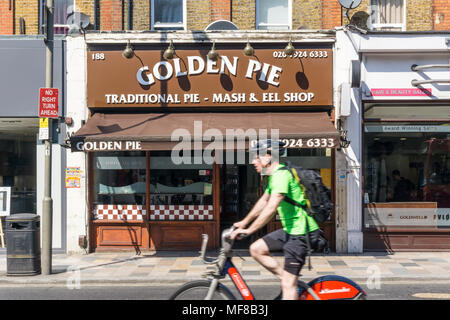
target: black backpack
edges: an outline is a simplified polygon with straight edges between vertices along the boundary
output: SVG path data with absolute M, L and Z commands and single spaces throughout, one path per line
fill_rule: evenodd
M 310 216 L 314 218 L 317 223 L 322 223 L 329 219 L 333 208 L 333 204 L 331 200 L 331 190 L 323 184 L 321 176 L 313 170 L 305 169 L 301 167 L 288 165 L 279 169 L 281 170 L 289 170 L 305 194 L 307 205 L 305 206 L 292 199 L 285 197 L 284 200 L 290 204 L 304 208 L 308 214 Z

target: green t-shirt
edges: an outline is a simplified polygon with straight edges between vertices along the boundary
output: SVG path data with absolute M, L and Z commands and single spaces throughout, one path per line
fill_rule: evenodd
M 285 201 L 282 201 L 278 207 L 277 210 L 280 217 L 283 228 L 286 233 L 293 235 L 304 235 L 306 232 L 306 223 L 305 219 L 308 219 L 309 232 L 319 229 L 319 227 L 314 218 L 310 217 L 303 208 L 289 204 Z M 304 193 L 292 175 L 289 170 L 278 170 L 285 165 L 280 164 L 268 179 L 268 184 L 265 191 L 268 195 L 277 194 L 282 194 L 302 204 L 306 204 L 305 196 Z

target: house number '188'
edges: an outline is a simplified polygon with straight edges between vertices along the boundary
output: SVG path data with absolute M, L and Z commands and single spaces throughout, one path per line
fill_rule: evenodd
M 93 53 L 92 56 L 92 60 L 105 60 L 105 56 L 104 53 Z

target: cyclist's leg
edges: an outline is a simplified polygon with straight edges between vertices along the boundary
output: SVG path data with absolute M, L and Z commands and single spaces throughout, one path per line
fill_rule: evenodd
M 285 259 L 284 269 L 281 280 L 282 284 L 282 294 L 283 300 L 294 300 L 298 299 L 297 286 L 298 281 L 298 277 L 303 266 L 305 262 L 305 258 L 307 253 L 307 249 L 306 242 L 303 236 L 289 236 L 287 241 L 283 248 Z
M 268 270 L 281 279 L 283 270 L 279 263 L 272 257 L 270 256 L 270 252 L 277 251 L 281 251 L 283 247 L 284 243 L 286 239 L 286 233 L 281 229 L 266 235 L 262 238 L 253 243 L 250 247 L 250 252 L 253 258 L 259 262 L 263 266 Z
M 281 279 L 283 270 L 279 263 L 272 257 L 270 255 L 270 250 L 266 243 L 263 239 L 259 239 L 250 246 L 250 252 L 253 258 L 268 270 Z
M 297 284 L 298 282 L 298 275 L 293 274 L 283 269 L 283 273 L 281 278 L 282 294 L 282 299 L 285 300 L 297 300 L 298 298 Z

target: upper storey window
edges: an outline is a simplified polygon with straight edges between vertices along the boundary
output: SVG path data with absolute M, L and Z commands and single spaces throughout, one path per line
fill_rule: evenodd
M 265 30 L 269 29 L 272 30 L 288 30 L 292 28 L 292 0 L 256 0 L 256 29 L 260 29 Z
M 186 30 L 186 0 L 151 0 L 151 12 L 152 30 Z
M 67 19 L 68 13 L 73 12 L 74 4 L 74 0 L 53 0 L 54 10 L 54 34 L 67 34 L 69 26 L 67 23 Z M 41 25 L 43 25 L 45 20 L 44 18 L 45 10 L 43 10 L 43 4 L 46 2 L 43 0 L 41 0 Z
M 371 0 L 371 28 L 375 30 L 397 31 L 401 31 L 405 30 L 405 14 L 405 0 Z

